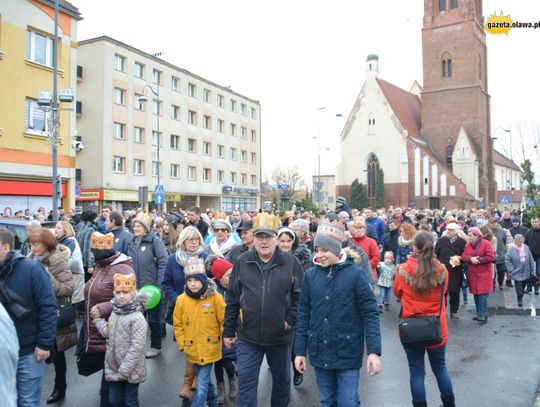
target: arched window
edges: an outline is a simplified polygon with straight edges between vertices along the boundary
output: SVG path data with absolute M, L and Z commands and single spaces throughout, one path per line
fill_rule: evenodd
M 451 77 L 453 73 L 453 66 L 451 56 L 448 52 L 444 52 L 441 57 L 442 77 Z
M 369 204 L 370 206 L 374 207 L 376 202 L 376 192 L 377 171 L 379 168 L 379 161 L 375 154 L 371 153 L 368 155 L 367 168 L 367 192 Z
M 443 60 L 442 63 L 442 77 L 446 77 L 447 75 L 447 71 L 446 60 Z
M 453 73 L 452 62 L 452 61 L 453 60 L 449 59 L 447 61 L 447 76 L 450 77 L 451 77 Z

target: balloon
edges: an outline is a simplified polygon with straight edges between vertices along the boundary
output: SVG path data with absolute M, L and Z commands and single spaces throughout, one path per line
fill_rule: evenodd
M 148 294 L 149 295 L 149 299 L 148 303 L 146 307 L 149 310 L 154 308 L 160 303 L 161 297 L 161 292 L 159 288 L 154 285 L 147 285 L 142 287 L 139 291 L 139 292 L 143 292 Z

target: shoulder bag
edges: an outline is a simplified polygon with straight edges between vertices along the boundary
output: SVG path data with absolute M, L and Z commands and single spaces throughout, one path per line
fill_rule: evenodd
M 65 328 L 74 324 L 75 324 L 75 312 L 70 298 L 63 298 L 58 300 L 58 309 L 59 309 L 58 313 L 57 328 Z

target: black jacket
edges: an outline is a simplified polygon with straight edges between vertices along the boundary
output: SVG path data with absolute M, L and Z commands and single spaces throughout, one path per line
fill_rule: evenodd
M 197 228 L 201 234 L 204 240 L 207 236 L 209 227 L 207 223 L 201 218 L 197 224 L 193 224 L 192 222 L 189 222 L 189 226 L 193 226 Z
M 527 233 L 525 236 L 525 244 L 527 244 L 535 260 L 539 258 L 540 258 L 540 229 L 537 229 L 531 228 Z
M 392 251 L 395 259 L 397 255 L 398 247 L 399 230 L 397 227 L 395 230 L 387 232 L 384 236 L 383 250 L 383 254 L 387 251 Z
M 226 255 L 226 259 L 231 263 L 234 265 L 238 259 L 241 255 L 249 250 L 249 248 L 243 244 L 242 245 L 238 245 L 233 247 Z
M 284 253 L 278 247 L 269 263 L 265 264 L 261 261 L 256 250 L 251 250 L 240 256 L 233 269 L 227 293 L 223 338 L 231 338 L 236 336 L 244 341 L 261 346 L 280 345 L 290 343 L 294 340 L 294 329 L 296 322 L 296 315 L 300 292 L 300 287 L 303 276 L 303 271 L 299 261 L 289 253 Z M 285 330 L 285 321 L 289 328 Z

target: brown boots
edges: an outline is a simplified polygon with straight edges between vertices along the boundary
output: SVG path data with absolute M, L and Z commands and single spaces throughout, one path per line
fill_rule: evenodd
M 196 390 L 196 374 L 195 369 L 192 363 L 188 363 L 186 359 L 186 363 L 184 375 L 184 381 L 183 386 L 180 392 L 179 397 L 191 400 L 193 391 Z

